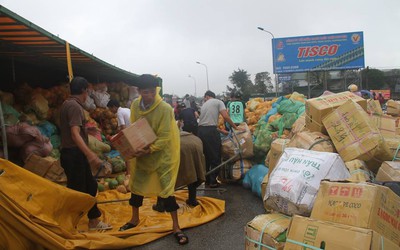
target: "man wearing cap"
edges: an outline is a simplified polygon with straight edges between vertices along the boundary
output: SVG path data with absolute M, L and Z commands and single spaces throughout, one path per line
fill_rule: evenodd
M 204 96 L 204 102 L 201 108 L 199 120 L 198 135 L 202 141 L 203 145 L 203 149 L 206 160 L 206 171 L 208 172 L 216 167 L 221 164 L 221 139 L 219 131 L 217 129 L 219 115 L 221 115 L 228 124 L 234 129 L 238 129 L 238 127 L 234 124 L 229 115 L 223 102 L 215 98 L 215 94 L 211 91 L 208 90 Z M 217 181 L 218 171 L 215 171 L 210 174 L 206 176 L 206 185 L 208 185 L 212 188 L 216 188 L 220 185 Z
M 136 84 L 139 90 L 140 97 L 133 101 L 131 108 L 131 121 L 132 123 L 141 118 L 145 118 L 155 133 L 157 137 L 156 141 L 149 146 L 138 150 L 133 158 L 129 161 L 131 197 L 129 203 L 132 207 L 132 215 L 130 221 L 121 227 L 118 231 L 124 231 L 137 226 L 140 222 L 139 217 L 139 209 L 142 205 L 144 196 L 157 196 L 161 198 L 165 206 L 166 211 L 170 212 L 173 224 L 173 233 L 179 244 L 183 245 L 188 243 L 188 237 L 181 230 L 178 221 L 177 211 L 179 207 L 173 194 L 180 163 L 180 137 L 178 128 L 176 125 L 173 111 L 170 105 L 163 101 L 161 97 L 158 93 L 158 88 L 159 84 L 157 78 L 149 74 L 145 74 L 140 76 Z

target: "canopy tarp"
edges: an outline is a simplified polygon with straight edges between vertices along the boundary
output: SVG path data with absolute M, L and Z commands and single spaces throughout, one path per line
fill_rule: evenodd
M 102 220 L 112 224 L 114 229 L 104 232 L 88 232 L 86 213 L 95 202 L 95 198 L 83 193 L 77 192 L 47 180 L 28 171 L 0 157 L 0 249 L 120 249 L 144 244 L 172 233 L 172 222 L 169 213 L 157 213 L 150 208 L 156 202 L 156 198 L 145 198 L 143 205 L 140 209 L 140 223 L 136 228 L 122 232 L 118 231 L 119 227 L 130 220 L 131 208 L 127 201 L 104 203 L 98 205 L 102 213 Z M 178 211 L 179 221 L 181 228 L 187 228 L 197 226 L 208 222 L 218 217 L 224 213 L 225 201 L 206 197 L 198 197 L 200 206 L 192 208 L 184 204 L 187 197 L 187 191 L 180 191 L 175 194 L 180 207 Z M 113 190 L 100 192 L 97 198 L 98 201 L 125 200 L 129 198 L 130 194 L 123 194 Z

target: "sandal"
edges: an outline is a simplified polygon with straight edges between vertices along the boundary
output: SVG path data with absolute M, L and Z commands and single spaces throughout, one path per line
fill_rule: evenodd
M 129 229 L 133 228 L 137 226 L 137 223 L 136 225 L 129 222 L 127 222 L 127 223 L 120 227 L 119 230 L 120 231 L 125 231 Z
M 178 243 L 178 244 L 183 245 L 187 244 L 189 241 L 188 237 L 181 231 L 174 233 L 174 237 L 175 237 Z
M 108 224 L 103 222 L 104 221 L 100 221 L 95 227 L 89 227 L 90 232 L 91 231 L 100 230 L 109 230 L 113 228 L 112 226 Z
M 193 200 L 193 201 L 189 199 L 187 199 L 186 202 L 186 204 L 192 207 L 196 207 L 196 206 L 200 205 L 198 201 L 197 200 Z

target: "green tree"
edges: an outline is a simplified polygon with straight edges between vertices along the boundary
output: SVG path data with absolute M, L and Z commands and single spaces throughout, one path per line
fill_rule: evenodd
M 356 84 L 358 87 L 360 84 L 360 78 L 359 71 L 357 70 L 341 70 L 339 73 L 340 76 L 343 80 L 343 91 L 347 91 L 349 86 L 352 84 Z
M 242 93 L 243 101 L 247 101 L 251 95 L 254 91 L 254 86 L 251 80 L 250 79 L 250 74 L 249 74 L 244 70 L 239 68 L 238 70 L 233 72 L 229 79 L 234 88 L 227 86 L 228 91 L 230 92 L 233 90 L 239 91 Z
M 271 81 L 270 73 L 268 72 L 261 72 L 256 74 L 254 82 L 255 82 L 255 92 L 261 94 L 268 93 L 272 92 L 273 86 L 272 82 Z
M 362 84 L 363 88 L 368 90 L 375 89 L 379 90 L 380 89 L 386 84 L 384 73 L 383 71 L 376 69 L 372 69 L 368 67 L 365 69 L 363 69 L 361 73 L 362 77 Z
M 385 77 L 386 81 L 390 88 L 390 89 L 394 91 L 397 84 L 400 84 L 400 69 L 392 69 L 385 73 Z
M 307 74 L 306 78 L 310 83 L 310 85 L 319 85 L 323 86 L 323 89 L 327 89 L 327 83 L 330 78 L 330 74 L 329 71 L 308 71 Z

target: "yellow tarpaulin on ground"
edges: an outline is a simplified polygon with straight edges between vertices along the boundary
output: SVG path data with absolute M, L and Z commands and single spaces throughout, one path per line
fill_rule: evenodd
M 155 202 L 156 198 L 146 198 L 140 210 L 140 223 L 136 228 L 122 232 L 117 232 L 120 226 L 129 221 L 131 214 L 131 208 L 127 201 L 99 204 L 103 220 L 112 224 L 113 229 L 105 232 L 88 232 L 86 214 L 95 201 L 94 197 L 74 191 L 38 176 L 0 157 L 0 249 L 118 249 L 141 245 L 172 233 L 172 223 L 169 213 L 157 213 L 150 208 Z M 181 228 L 187 228 L 197 226 L 208 222 L 218 217 L 224 213 L 225 201 L 204 197 L 197 197 L 201 205 L 194 208 L 188 207 L 185 203 L 187 192 L 181 191 L 175 194 L 180 207 L 178 211 L 179 221 Z M 130 198 L 130 194 L 121 194 L 114 190 L 99 193 L 98 201 L 123 200 Z

